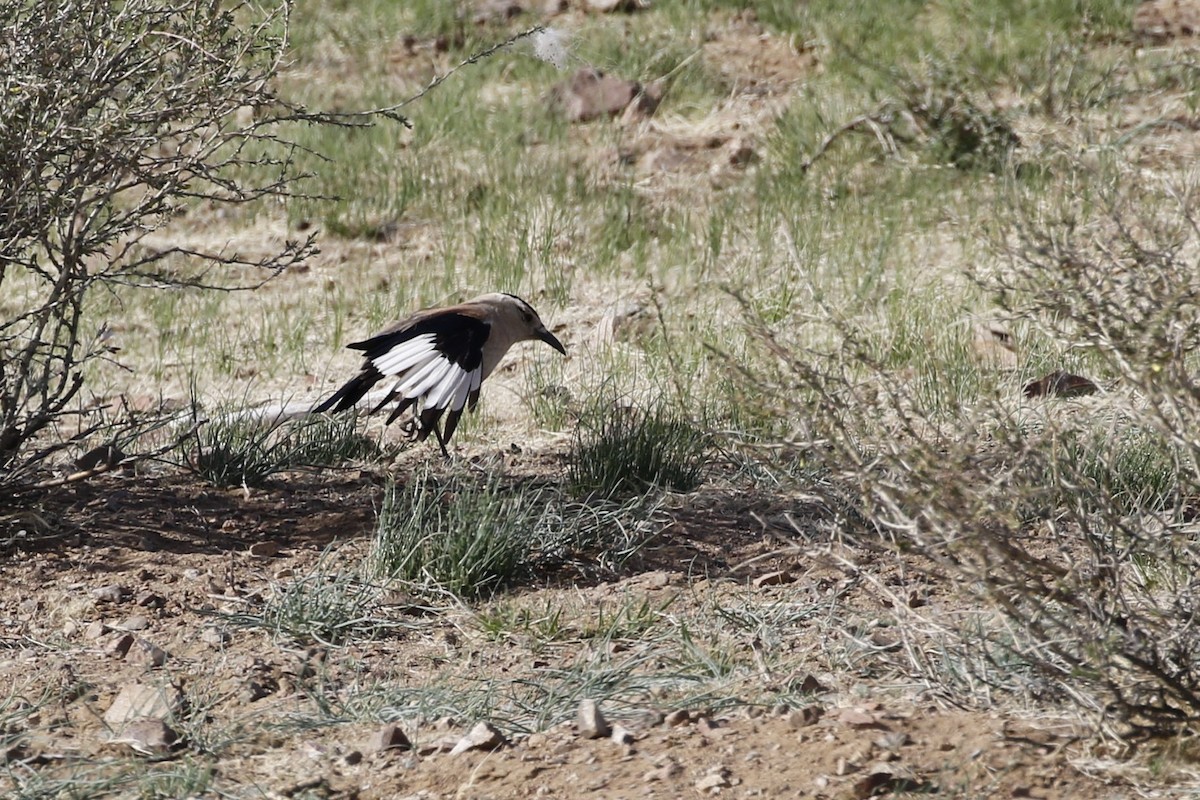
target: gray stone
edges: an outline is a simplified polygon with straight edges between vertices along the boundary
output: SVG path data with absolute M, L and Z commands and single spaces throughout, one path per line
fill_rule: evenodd
M 178 741 L 178 735 L 164 720 L 150 717 L 142 717 L 131 721 L 124 725 L 118 734 L 113 736 L 109 741 L 115 744 L 125 744 L 137 751 L 146 754 L 161 754 L 169 751 Z
M 457 755 L 474 750 L 493 750 L 505 745 L 507 741 L 501 732 L 488 722 L 479 722 L 467 734 L 458 741 L 450 752 L 451 755 Z
M 108 654 L 114 657 L 123 658 L 129 653 L 135 641 L 135 637 L 131 634 L 122 632 L 109 641 L 105 649 Z
M 411 742 L 398 724 L 388 723 L 371 735 L 365 748 L 369 752 L 380 752 L 394 749 L 407 750 L 412 748 Z
M 580 702 L 577 712 L 577 732 L 582 737 L 592 739 L 603 738 L 610 735 L 612 728 L 604 717 L 595 701 L 590 699 L 586 699 Z
M 115 584 L 110 584 L 93 589 L 91 593 L 94 600 L 98 603 L 119 603 L 122 599 L 125 593 L 121 587 Z
M 149 669 L 163 666 L 168 656 L 164 650 L 148 640 L 138 638 L 129 649 L 125 657 L 126 661 Z
M 147 717 L 164 720 L 169 718 L 179 710 L 183 697 L 175 686 L 159 686 L 134 682 L 125 685 L 118 693 L 104 715 L 104 721 L 112 729 L 119 730 L 134 719 Z

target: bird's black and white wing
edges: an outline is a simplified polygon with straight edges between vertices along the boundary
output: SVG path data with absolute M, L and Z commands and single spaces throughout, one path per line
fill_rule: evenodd
M 370 413 L 376 412 L 393 401 L 399 401 L 386 420 L 389 424 L 410 408 L 417 406 L 417 439 L 424 439 L 434 430 L 442 415 L 446 415 L 441 441 L 450 439 L 465 408 L 473 408 L 477 402 L 482 378 L 483 347 L 490 330 L 490 325 L 475 315 L 458 311 L 443 310 L 439 312 L 419 315 L 364 341 L 350 344 L 349 348 L 364 351 L 365 363 L 361 373 L 315 411 L 341 410 L 356 404 L 374 384 L 387 378 L 395 378 L 390 393 Z

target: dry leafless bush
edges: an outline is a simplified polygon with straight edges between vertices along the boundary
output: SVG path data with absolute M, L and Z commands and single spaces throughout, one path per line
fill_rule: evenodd
M 1200 527 L 1195 520 L 1200 486 L 1200 395 L 1195 380 L 1200 270 L 1195 260 L 1200 240 L 1190 186 L 1173 191 L 1134 182 L 1113 182 L 1125 188 L 1046 211 L 1045 197 L 1010 202 L 1011 216 L 999 239 L 1000 266 L 974 276 L 1029 336 L 1051 337 L 1063 353 L 1084 352 L 1107 390 L 1087 399 L 1027 398 L 1012 378 L 956 407 L 921 402 L 912 372 L 889 365 L 866 327 L 830 312 L 814 312 L 808 321 L 828 344 L 820 353 L 789 329 L 773 328 L 750 315 L 756 337 L 772 355 L 777 368 L 750 376 L 796 426 L 789 443 L 855 491 L 872 532 L 899 556 L 957 584 L 1001 623 L 960 631 L 956 649 L 971 652 L 977 679 L 992 687 L 1023 688 L 1071 699 L 1093 714 L 1103 730 L 1123 736 L 1170 735 L 1193 728 L 1200 718 Z M 911 663 L 933 683 L 944 679 L 946 666 L 925 652 Z
M 154 286 L 205 285 L 213 268 L 250 268 L 254 273 L 240 282 L 254 284 L 306 257 L 313 249 L 312 239 L 292 242 L 266 258 L 244 258 L 235 252 L 202 252 L 145 246 L 144 238 L 194 202 L 245 203 L 265 196 L 289 194 L 296 177 L 279 134 L 279 121 L 307 116 L 275 98 L 271 87 L 286 41 L 288 5 L 227 7 L 202 0 L 179 3 L 145 0 L 116 4 L 100 0 L 47 3 L 5 0 L 0 5 L 0 171 L 0 290 L 6 299 L 0 307 L 0 484 L 20 484 L 50 456 L 108 423 L 84 424 L 71 436 L 41 436 L 77 412 L 87 364 L 106 355 L 103 331 L 85 319 L 85 298 L 97 289 L 129 284 Z M 167 258 L 188 257 L 201 267 L 185 274 L 166 268 Z

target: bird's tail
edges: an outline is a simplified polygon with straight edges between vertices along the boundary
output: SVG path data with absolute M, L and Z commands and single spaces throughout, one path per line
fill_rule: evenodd
M 344 385 L 328 399 L 312 409 L 311 413 L 323 413 L 329 411 L 340 412 L 353 406 L 384 376 L 373 367 L 368 367 Z

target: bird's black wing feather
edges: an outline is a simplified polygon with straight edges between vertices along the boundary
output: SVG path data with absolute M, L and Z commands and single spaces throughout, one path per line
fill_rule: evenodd
M 441 312 L 420 317 L 399 329 L 382 332 L 366 340 L 347 345 L 348 348 L 363 351 L 368 362 L 381 357 L 394 348 L 418 336 L 429 334 L 434 336 L 434 348 L 456 365 L 469 372 L 482 363 L 482 350 L 490 329 L 488 324 L 474 316 L 457 312 Z
M 436 311 L 419 314 L 365 340 L 347 345 L 350 349 L 362 351 L 365 358 L 362 371 L 322 404 L 315 408 L 314 412 L 341 411 L 354 405 L 379 381 L 386 376 L 373 364 L 394 349 L 420 336 L 431 335 L 433 350 L 469 374 L 481 367 L 484 346 L 490 331 L 490 325 L 472 314 L 453 311 Z M 420 440 L 426 438 L 447 409 L 443 406 L 422 409 L 417 421 L 417 435 Z M 448 440 L 453 433 L 463 409 L 450 409 L 444 439 Z M 386 422 L 390 423 L 415 403 L 417 398 L 405 397 L 391 413 Z M 399 393 L 394 390 L 373 409 L 373 413 L 397 398 Z M 468 408 L 473 409 L 478 397 L 478 389 L 470 393 Z

